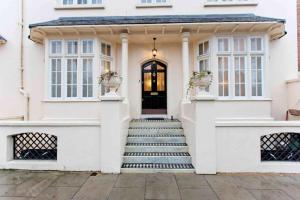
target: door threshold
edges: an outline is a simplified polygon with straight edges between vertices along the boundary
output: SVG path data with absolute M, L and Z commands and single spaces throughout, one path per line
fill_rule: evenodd
M 143 116 L 142 114 L 140 118 L 142 119 L 151 118 L 163 118 L 167 119 L 168 117 L 168 115 L 147 115 L 143 114 Z

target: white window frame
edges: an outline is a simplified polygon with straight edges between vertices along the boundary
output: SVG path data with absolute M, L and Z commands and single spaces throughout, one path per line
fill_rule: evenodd
M 196 63 L 197 69 L 195 69 L 195 70 L 200 72 L 201 70 L 200 62 L 203 61 L 205 63 L 206 59 L 207 61 L 206 71 L 207 70 L 211 70 L 211 62 L 210 64 L 211 60 L 211 40 L 207 39 L 208 40 L 204 40 L 197 43 L 196 53 L 197 59 L 197 65 Z M 208 43 L 208 52 L 201 55 L 200 52 L 200 45 L 203 45 L 203 52 L 204 52 L 204 47 L 205 43 Z
M 172 3 L 171 1 L 173 0 L 165 0 L 165 2 L 157 2 L 162 0 L 145 0 L 146 2 L 142 2 L 144 1 L 142 0 L 137 0 L 137 3 L 136 8 L 170 8 L 172 7 Z M 152 2 L 148 2 L 146 1 L 150 1 Z
M 205 1 L 204 4 L 205 7 L 210 7 L 227 6 L 257 6 L 258 4 L 258 0 L 203 0 Z
M 266 48 L 266 44 L 265 37 L 261 35 L 237 35 L 225 36 L 219 35 L 221 36 L 216 36 L 215 44 L 214 45 L 216 50 L 215 55 L 216 59 L 217 67 L 218 68 L 218 57 L 229 56 L 229 97 L 219 96 L 219 85 L 217 85 L 217 90 L 216 90 L 218 98 L 222 100 L 261 100 L 266 98 L 265 95 L 266 94 L 265 87 L 265 76 L 264 72 L 266 67 L 266 54 L 265 50 Z M 252 96 L 252 87 L 251 60 L 251 56 L 262 56 L 262 96 Z M 234 60 L 235 56 L 242 56 L 246 57 L 245 64 L 245 88 L 246 88 L 245 92 L 245 96 L 235 96 L 235 71 Z M 245 38 L 246 42 L 246 52 L 234 52 L 234 38 Z M 221 52 L 218 51 L 218 38 L 229 38 L 230 47 L 230 51 L 226 52 L 223 51 Z M 262 42 L 262 51 L 251 51 L 251 38 L 261 38 Z M 218 74 L 216 76 L 217 80 L 217 84 L 219 84 L 219 79 Z
M 78 0 L 73 0 L 73 3 L 71 4 L 64 4 L 64 0 L 57 0 L 57 6 L 56 4 L 55 9 L 59 10 L 70 9 L 103 9 L 106 7 L 104 6 L 105 0 L 87 0 L 87 3 L 85 4 L 80 4 L 79 5 Z M 100 1 L 100 3 L 93 3 L 93 1 Z
M 82 39 L 52 39 L 48 41 L 48 55 L 48 79 L 47 85 L 48 93 L 47 91 L 48 96 L 47 99 L 55 101 L 93 101 L 97 99 L 97 89 L 98 85 L 95 73 L 97 73 L 96 66 L 96 60 L 97 62 L 96 55 L 97 49 L 95 48 L 97 43 L 95 39 L 87 38 Z M 67 97 L 67 59 L 77 59 L 77 97 Z M 62 79 L 61 77 L 62 84 L 61 93 L 61 97 L 52 97 L 52 93 L 51 88 L 52 84 L 51 75 L 51 59 L 61 59 L 61 73 Z M 93 85 L 93 97 L 83 97 L 83 59 L 92 59 Z M 51 54 L 51 41 L 62 41 L 62 50 L 61 54 L 54 54 L 56 55 Z M 77 41 L 78 45 L 77 54 L 67 54 L 67 41 Z M 83 41 L 93 41 L 93 53 L 83 53 L 82 48 Z

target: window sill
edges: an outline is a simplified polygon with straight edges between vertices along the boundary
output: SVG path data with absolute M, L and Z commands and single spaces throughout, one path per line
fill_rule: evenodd
M 257 6 L 258 4 L 258 2 L 256 1 L 251 1 L 247 2 L 208 2 L 204 3 L 204 7 L 220 7 L 235 6 Z
M 137 3 L 136 8 L 171 8 L 173 7 L 172 4 L 160 3 L 162 4 L 147 4 L 143 3 L 145 4 L 138 4 Z
M 234 102 L 239 101 L 244 102 L 249 101 L 253 101 L 251 102 L 255 101 L 259 101 L 257 102 L 262 101 L 271 101 L 273 100 L 269 98 L 265 98 L 251 99 L 230 99 L 220 98 L 221 97 L 217 98 L 217 101 L 223 102 L 227 102 L 234 101 Z
M 84 9 L 105 9 L 105 6 L 103 5 L 60 5 L 58 6 L 57 6 L 53 9 L 58 10 L 69 10 Z
M 83 99 L 73 100 L 61 99 L 57 100 L 53 99 L 54 100 L 50 99 L 45 99 L 47 100 L 43 100 L 42 102 L 47 103 L 80 103 L 85 102 L 89 103 L 94 102 L 100 102 L 100 100 L 98 99 Z

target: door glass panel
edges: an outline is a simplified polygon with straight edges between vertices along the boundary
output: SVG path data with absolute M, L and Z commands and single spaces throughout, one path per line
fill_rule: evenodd
M 159 65 L 157 65 L 157 70 L 165 70 L 165 68 Z
M 151 65 L 150 65 L 146 67 L 145 66 L 144 70 L 151 70 Z
M 152 91 L 152 85 L 151 72 L 146 72 L 148 73 L 144 73 L 144 91 Z
M 163 72 L 158 72 L 157 75 L 157 91 L 165 91 L 165 73 Z

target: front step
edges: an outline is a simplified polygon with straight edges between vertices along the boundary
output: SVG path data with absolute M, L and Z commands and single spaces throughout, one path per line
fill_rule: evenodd
M 130 143 L 185 143 L 186 141 L 184 136 L 176 137 L 157 137 L 151 136 L 153 137 L 128 137 L 127 142 Z
M 167 119 L 163 120 L 151 120 L 139 119 L 135 119 L 137 120 L 132 120 L 130 123 L 130 127 L 133 128 L 158 128 L 156 127 L 165 128 L 181 128 L 182 126 L 181 122 L 178 120 L 171 120 Z
M 181 128 L 148 128 L 134 128 L 130 127 L 129 130 L 129 135 L 163 135 L 183 135 L 183 129 Z
M 125 146 L 125 152 L 188 152 L 188 146 Z
M 153 163 L 151 164 L 158 163 L 165 164 L 176 163 L 187 164 L 191 163 L 191 157 L 189 156 L 124 156 L 123 158 L 123 162 L 126 163 Z
M 138 120 L 131 120 L 130 125 L 129 132 L 123 158 L 123 164 L 120 172 L 132 173 L 131 172 L 137 173 L 140 172 L 146 173 L 147 172 L 172 172 L 189 173 L 194 172 L 194 168 L 192 164 L 192 160 L 190 155 L 188 152 L 188 148 L 180 120 L 150 120 L 140 119 Z

